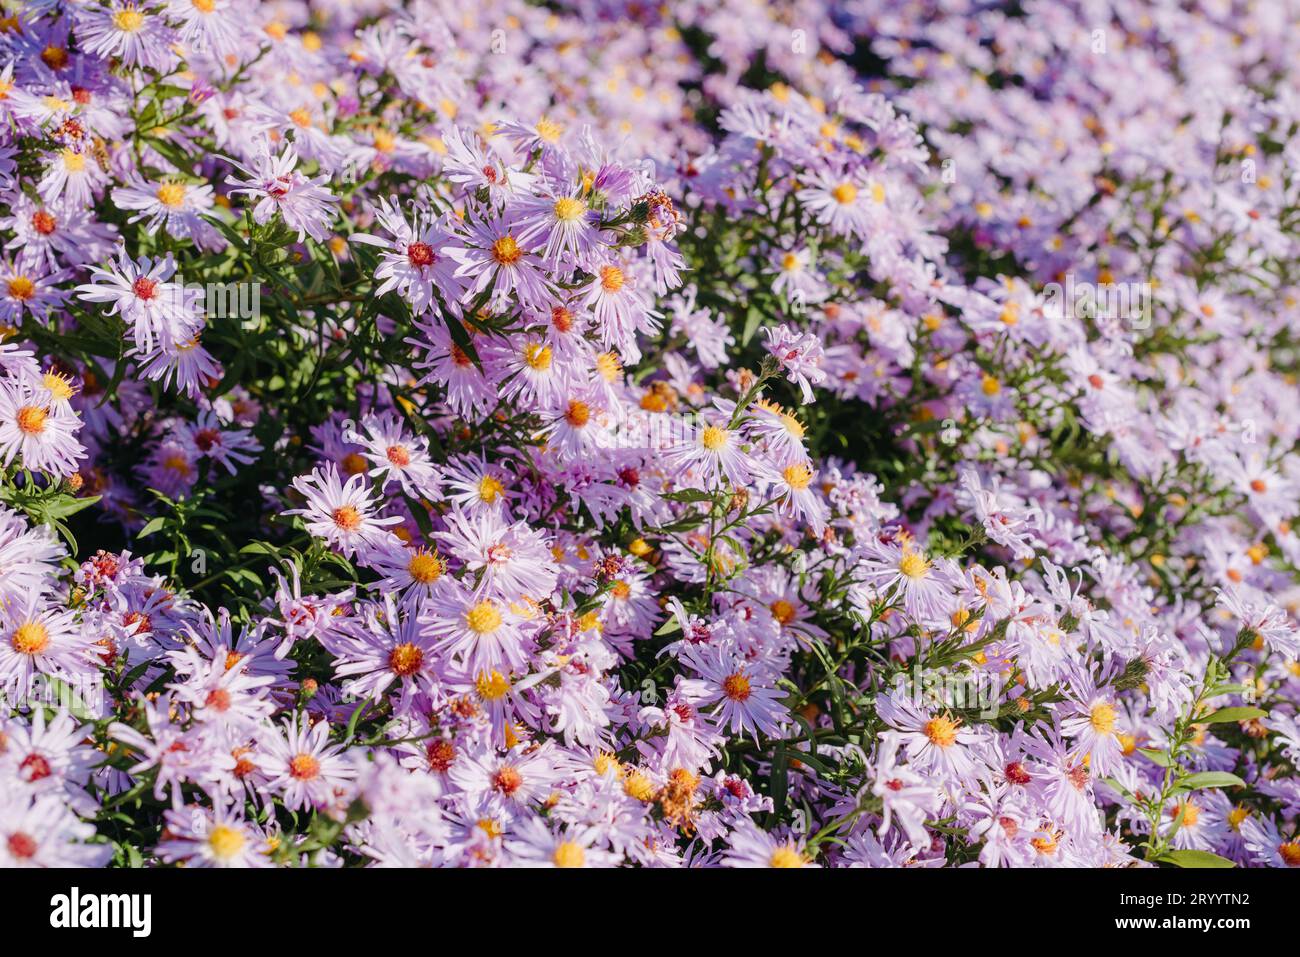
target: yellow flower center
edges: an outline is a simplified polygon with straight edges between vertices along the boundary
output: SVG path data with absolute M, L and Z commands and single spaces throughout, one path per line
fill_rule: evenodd
M 480 480 L 478 484 L 478 494 L 482 502 L 486 504 L 492 504 L 504 491 L 504 485 L 494 477 L 485 474 Z
M 399 645 L 392 650 L 389 657 L 390 669 L 400 677 L 408 677 L 416 673 L 423 664 L 424 656 L 422 649 L 412 643 L 408 642 Z
M 112 22 L 118 30 L 129 33 L 134 33 L 141 29 L 144 23 L 144 15 L 134 8 L 126 8 L 115 13 L 112 18 Z
M 498 608 L 489 600 L 485 600 L 472 607 L 466 614 L 466 623 L 469 629 L 478 634 L 484 634 L 492 632 L 501 626 L 503 620 Z
M 42 383 L 56 401 L 67 401 L 75 394 L 75 390 L 69 378 L 55 371 L 51 370 L 43 374 Z
M 7 287 L 10 296 L 20 301 L 28 301 L 35 295 L 35 285 L 32 280 L 25 276 L 17 276 L 8 281 Z
M 553 858 L 554 863 L 557 868 L 582 868 L 585 864 L 585 853 L 583 848 L 578 844 L 566 841 L 559 844 L 554 851 Z
M 246 843 L 246 838 L 238 829 L 225 825 L 218 825 L 213 828 L 208 837 L 208 843 L 215 857 L 223 861 L 232 859 L 242 850 Z
M 769 606 L 774 617 L 781 625 L 788 625 L 796 618 L 796 608 L 792 603 L 785 599 L 778 599 Z
M 930 742 L 941 748 L 948 748 L 956 742 L 959 724 L 946 716 L 936 716 L 928 721 L 922 728 L 924 734 Z
M 486 672 L 480 673 L 475 683 L 476 690 L 480 697 L 489 701 L 499 700 L 507 694 L 510 689 L 510 683 L 499 671 L 493 670 L 490 674 Z
M 85 155 L 69 149 L 62 150 L 61 158 L 66 171 L 75 173 L 84 170 L 86 161 Z
M 564 415 L 565 420 L 574 428 L 582 428 L 589 422 L 591 415 L 590 407 L 584 402 L 580 400 L 571 400 Z
M 777 848 L 772 854 L 769 860 L 769 865 L 774 868 L 802 868 L 805 863 L 804 859 L 794 846 L 787 844 Z
M 997 378 L 987 374 L 983 376 L 981 383 L 981 388 L 984 394 L 991 397 L 1000 393 L 1001 389 L 1001 384 Z
M 1117 716 L 1114 707 L 1104 702 L 1091 707 L 1089 722 L 1092 728 L 1100 734 L 1110 734 L 1114 732 Z
M 749 680 L 743 673 L 737 672 L 725 678 L 722 685 L 724 693 L 730 699 L 738 702 L 747 700 L 751 693 L 751 684 Z
M 616 266 L 608 265 L 601 268 L 600 273 L 600 281 L 602 289 L 607 293 L 616 293 L 624 286 L 625 278 L 623 271 Z
M 19 430 L 26 435 L 39 435 L 46 429 L 47 411 L 43 408 L 36 406 L 24 406 L 18 410 L 16 417 L 16 423 Z
M 728 444 L 730 434 L 726 429 L 710 425 L 703 430 L 700 436 L 701 446 L 711 452 L 718 452 Z
M 858 194 L 858 190 L 852 183 L 844 182 L 835 187 L 831 192 L 832 198 L 838 203 L 842 205 L 847 205 L 852 203 L 856 198 Z
M 440 578 L 445 571 L 445 564 L 441 558 L 435 554 L 421 549 L 416 551 L 408 562 L 407 570 L 413 580 L 424 585 L 430 584 Z
M 801 491 L 808 488 L 812 480 L 813 474 L 807 464 L 797 463 L 784 469 L 783 474 L 784 481 L 793 489 Z
M 614 382 L 622 371 L 621 363 L 616 355 L 611 352 L 597 354 L 595 361 L 595 367 L 598 374 L 607 382 Z
M 539 138 L 548 143 L 554 143 L 558 141 L 563 132 L 563 127 L 559 124 L 543 116 L 535 126 L 535 130 Z
M 908 549 L 904 551 L 899 561 L 898 569 L 903 576 L 915 580 L 925 577 L 930 569 L 930 563 L 922 553 Z
M 359 528 L 362 522 L 362 517 L 358 509 L 351 505 L 344 505 L 335 509 L 332 514 L 333 520 L 337 527 L 344 531 L 351 532 Z
M 632 770 L 624 780 L 624 790 L 626 794 L 637 800 L 648 803 L 654 799 L 656 790 L 653 781 L 643 772 L 639 770 Z
M 183 205 L 186 194 L 186 186 L 178 183 L 165 183 L 157 189 L 157 197 L 160 203 L 169 208 L 178 209 Z
M 525 346 L 523 355 L 527 365 L 534 370 L 543 371 L 549 369 L 552 363 L 552 350 L 547 346 L 541 343 L 530 343 Z
M 522 257 L 523 253 L 514 237 L 508 235 L 495 241 L 492 246 L 492 257 L 499 264 L 505 266 L 513 265 Z
M 562 197 L 554 202 L 554 212 L 556 219 L 562 222 L 573 222 L 578 220 L 583 216 L 587 209 L 586 203 L 581 199 L 573 197 Z
M 289 772 L 292 777 L 299 780 L 312 780 L 320 774 L 320 761 L 314 756 L 307 753 L 298 753 L 289 761 Z
M 11 639 L 11 645 L 17 653 L 32 656 L 42 653 L 49 646 L 49 636 L 46 627 L 40 622 L 28 622 L 19 626 L 14 632 Z

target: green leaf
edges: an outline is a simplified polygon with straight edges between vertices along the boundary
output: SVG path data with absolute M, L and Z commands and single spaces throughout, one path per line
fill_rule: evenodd
M 1225 723 L 1247 721 L 1254 719 L 1266 717 L 1268 713 L 1260 708 L 1244 707 L 1230 707 L 1217 710 L 1207 716 L 1195 719 L 1195 723 L 1204 724 Z
M 1157 859 L 1184 868 L 1232 868 L 1236 866 L 1232 861 L 1207 851 L 1188 849 L 1170 851 Z
M 1143 748 L 1138 748 L 1138 751 L 1159 766 L 1164 767 L 1170 767 L 1171 761 L 1166 752 L 1153 749 Z
M 655 637 L 671 634 L 680 630 L 681 626 L 676 616 L 670 616 L 667 621 L 654 632 Z
M 100 500 L 101 496 L 91 496 L 78 498 L 67 494 L 51 500 L 44 504 L 42 511 L 47 520 L 63 519 L 75 514 L 95 504 Z
M 1203 788 L 1245 787 L 1246 782 L 1236 775 L 1228 772 L 1201 772 L 1190 775 L 1179 782 L 1179 786 L 1188 790 Z
M 137 534 L 137 538 L 144 538 L 149 536 L 160 530 L 166 525 L 167 516 L 159 516 L 150 520 Z
M 692 488 L 686 488 L 664 494 L 662 497 L 670 501 L 679 502 L 712 502 L 712 495 L 708 492 L 700 489 Z
M 762 322 L 763 318 L 762 312 L 755 306 L 752 305 L 748 308 L 741 338 L 741 347 L 748 345 L 756 333 Z

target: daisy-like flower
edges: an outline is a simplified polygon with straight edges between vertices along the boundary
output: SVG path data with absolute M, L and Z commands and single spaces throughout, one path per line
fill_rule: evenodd
M 439 553 L 424 547 L 408 546 L 395 538 L 376 547 L 368 559 L 368 565 L 384 576 L 383 586 L 404 595 L 412 605 L 418 605 L 419 601 L 451 585 L 452 580 L 447 577 L 447 562 Z
M 117 57 L 127 66 L 147 67 L 165 74 L 178 60 L 170 48 L 176 36 L 153 5 L 127 0 L 113 0 L 108 7 L 82 7 L 77 18 L 77 38 L 87 52 L 106 58 Z
M 878 833 L 883 839 L 889 832 L 892 825 L 897 824 L 912 845 L 922 846 L 928 844 L 930 835 L 923 824 L 935 815 L 943 804 L 943 792 L 928 779 L 897 760 L 903 741 L 898 732 L 890 731 L 881 735 L 872 769 L 871 793 L 882 803 L 882 815 Z
M 821 302 L 827 295 L 827 284 L 813 267 L 814 256 L 811 250 L 805 247 L 780 250 L 774 258 L 778 276 L 773 282 L 773 291 L 786 297 L 788 301 L 801 305 Z
M 324 469 L 316 468 L 310 475 L 296 477 L 292 487 L 307 499 L 306 508 L 286 510 L 285 514 L 302 515 L 309 533 L 324 539 L 348 557 L 367 552 L 393 536 L 386 528 L 402 521 L 401 516 L 379 517 L 373 514 L 377 504 L 371 497 L 364 474 L 353 475 L 343 483 L 332 461 Z
M 954 592 L 952 563 L 948 560 L 929 557 L 908 538 L 885 542 L 873 539 L 864 544 L 858 574 L 885 601 L 901 600 L 908 614 L 925 621 L 947 620 L 951 612 Z
M 14 329 L 21 328 L 28 317 L 42 323 L 47 322 L 52 312 L 61 306 L 67 300 L 67 293 L 57 285 L 70 274 L 61 271 L 45 275 L 38 271 L 39 267 L 31 266 L 21 259 L 16 263 L 7 263 L 0 270 L 0 324 Z
M 524 196 L 514 204 L 521 241 L 542 246 L 541 253 L 542 258 L 557 265 L 564 273 L 571 274 L 574 269 L 585 265 L 597 247 L 595 224 L 599 218 L 589 207 L 581 187 L 551 195 Z
M 17 788 L 0 790 L 0 867 L 31 868 L 104 867 L 113 856 L 112 845 L 85 843 L 96 834 L 94 825 L 79 819 L 60 794 L 33 794 Z
M 875 699 L 881 720 L 900 733 L 899 741 L 906 748 L 910 764 L 920 771 L 938 771 L 948 777 L 964 779 L 974 774 L 976 766 L 970 747 L 978 740 L 976 734 L 962 725 L 961 721 L 945 710 L 926 709 L 911 700 L 906 690 L 900 689 L 886 695 L 882 694 Z
M 66 147 L 51 154 L 44 174 L 37 185 L 37 193 L 48 205 L 63 200 L 78 207 L 90 207 L 97 190 L 107 183 L 109 178 L 90 151 Z
M 1119 762 L 1123 760 L 1123 746 L 1120 739 L 1119 720 L 1121 711 L 1112 694 L 1102 691 L 1091 674 L 1077 672 L 1071 679 L 1066 715 L 1060 723 L 1061 734 L 1065 737 L 1075 739 L 1077 752 L 1080 759 L 1086 758 L 1093 773 L 1101 777 L 1111 775 Z
M 567 376 L 562 366 L 556 362 L 555 350 L 543 339 L 527 336 L 505 342 L 496 352 L 512 377 L 499 391 L 503 400 L 525 404 L 551 404 L 557 401 L 565 387 Z
M 449 461 L 444 470 L 443 484 L 446 499 L 456 507 L 472 514 L 482 511 L 508 512 L 511 472 L 502 465 L 490 463 L 481 455 L 459 457 Z
M 343 752 L 342 746 L 329 743 L 329 724 L 322 720 L 311 726 L 303 716 L 295 712 L 278 732 L 266 735 L 262 740 L 267 760 L 266 766 L 271 778 L 267 788 L 280 794 L 286 808 L 293 809 L 327 806 L 334 799 L 336 791 L 356 776 L 356 770 Z
M 524 596 L 537 600 L 549 597 L 556 586 L 557 572 L 550 548 L 542 534 L 524 522 L 508 524 L 496 513 L 484 511 L 474 516 L 453 512 L 446 517 L 447 529 L 438 535 L 439 540 L 476 580 L 476 593 L 511 600 Z
M 812 386 L 826 381 L 826 373 L 819 365 L 823 350 L 821 340 L 815 333 L 806 331 L 798 332 L 783 324 L 773 328 L 764 328 L 764 334 L 767 338 L 766 349 L 774 357 L 789 381 L 799 386 L 805 403 L 815 402 Z
M 4 248 L 18 251 L 18 260 L 22 266 L 43 272 L 56 271 L 61 261 L 74 266 L 103 260 L 111 255 L 115 227 L 99 222 L 92 212 L 69 202 L 40 203 L 21 193 L 14 201 L 9 216 L 0 218 L 0 227 L 13 233 L 14 237 Z
M 590 827 L 574 826 L 552 829 L 540 818 L 530 817 L 520 822 L 505 843 L 506 849 L 512 856 L 512 863 L 525 867 L 557 868 L 612 867 L 620 861 L 620 856 L 595 845 L 600 831 Z
M 628 363 L 638 361 L 641 355 L 635 339 L 638 333 L 653 335 L 659 328 L 659 314 L 652 310 L 644 292 L 638 288 L 635 278 L 620 264 L 611 262 L 595 267 L 595 275 L 583 304 L 594 314 L 603 345 L 607 349 L 617 349 Z
M 189 867 L 218 868 L 250 868 L 271 866 L 269 855 L 271 848 L 264 834 L 253 824 L 247 821 L 237 803 L 218 798 L 211 808 L 195 805 L 182 806 L 166 810 L 164 814 L 166 838 L 155 849 L 163 863 L 181 863 Z
M 715 490 L 725 481 L 741 487 L 748 486 L 752 478 L 753 462 L 746 449 L 747 437 L 742 430 L 718 424 L 703 416 L 702 423 L 689 428 L 684 438 L 666 450 L 664 457 L 668 466 L 682 474 L 679 484 Z
M 196 401 L 202 398 L 202 389 L 214 387 L 222 378 L 222 367 L 201 344 L 197 333 L 173 344 L 166 343 L 160 340 L 157 348 L 151 351 L 133 349 L 131 354 L 138 357 L 140 377 L 147 381 L 161 381 L 164 386 L 185 394 Z
M 352 619 L 347 627 L 322 641 L 334 655 L 333 665 L 336 676 L 347 679 L 341 688 L 344 694 L 379 701 L 393 682 L 400 682 L 400 696 L 394 707 L 397 714 L 405 713 L 414 694 L 421 689 L 429 690 L 436 682 L 436 658 L 431 637 L 423 631 L 414 614 L 400 610 L 391 595 L 385 594 L 382 605 L 370 603 L 361 617 Z
M 29 596 L 43 594 L 55 587 L 56 581 L 54 577 L 59 561 L 68 553 L 48 525 L 30 525 L 21 514 L 0 505 L 0 570 L 0 605 L 9 605 Z
M 267 146 L 258 154 L 251 168 L 245 167 L 232 160 L 229 161 L 249 178 L 243 180 L 231 179 L 236 186 L 230 194 L 246 194 L 257 201 L 253 211 L 254 220 L 260 224 L 266 223 L 278 212 L 289 227 L 297 231 L 299 243 L 308 235 L 318 242 L 324 242 L 328 237 L 338 198 L 322 185 L 330 179 L 325 175 L 309 178 L 297 171 L 298 157 L 292 145 L 287 145 L 278 157 L 271 154 Z
M 795 414 L 765 399 L 758 399 L 746 411 L 746 426 L 749 433 L 781 467 L 795 463 L 811 464 L 804 445 L 806 431 L 804 425 Z M 718 403 L 726 415 L 734 410 L 734 403 Z
M 680 688 L 702 710 L 714 705 L 712 712 L 719 727 L 727 727 L 733 734 L 750 733 L 757 740 L 759 732 L 774 737 L 780 737 L 788 720 L 788 712 L 781 702 L 788 694 L 771 687 L 773 677 L 750 661 L 746 661 L 724 647 L 687 647 L 681 653 L 681 660 L 700 675 L 700 679 L 689 679 Z
M 0 686 L 26 688 L 30 687 L 34 675 L 54 676 L 87 675 L 96 673 L 92 658 L 95 636 L 79 626 L 74 612 L 46 602 L 37 595 L 29 595 L 25 600 L 0 607 Z
M 400 415 L 393 413 L 376 414 L 370 413 L 362 418 L 362 432 L 353 433 L 349 438 L 364 447 L 363 455 L 373 466 L 368 473 L 372 478 L 383 478 L 379 489 L 386 492 L 390 484 L 397 483 L 406 494 L 414 498 L 432 499 L 438 494 L 439 484 L 437 472 L 429 457 L 427 439 L 410 435 Z
M 538 258 L 530 253 L 526 243 L 519 236 L 512 219 L 497 214 L 484 222 L 472 224 L 467 231 L 468 246 L 448 249 L 446 253 L 459 264 L 455 274 L 472 284 L 465 295 L 476 296 L 490 289 L 490 301 L 495 309 L 504 310 L 512 300 L 534 310 L 549 309 L 555 296 Z
M 159 260 L 142 257 L 137 264 L 122 247 L 116 263 L 107 269 L 92 267 L 93 282 L 75 287 L 80 299 L 92 302 L 111 303 L 108 314 L 121 316 L 137 349 L 145 353 L 153 351 L 158 344 L 177 346 L 195 337 L 204 324 L 200 304 L 201 292 L 171 280 L 177 268 L 170 254 Z
M 120 208 L 137 212 L 128 222 L 144 221 L 146 231 L 151 235 L 164 225 L 169 235 L 179 239 L 190 240 L 203 249 L 218 249 L 223 243 L 220 233 L 204 218 L 212 215 L 213 208 L 212 187 L 207 184 L 193 185 L 170 179 L 157 185 L 142 181 L 116 188 L 112 192 L 112 201 Z
M 1300 631 L 1285 612 L 1262 595 L 1259 601 L 1252 600 L 1248 589 L 1233 587 L 1217 591 L 1217 596 L 1219 604 L 1236 618 L 1240 624 L 1239 639 L 1256 637 L 1262 639 L 1267 648 L 1292 659 L 1300 658 Z
M 825 529 L 829 515 L 829 508 L 813 489 L 816 474 L 807 463 L 796 461 L 779 469 L 765 463 L 759 470 L 760 476 L 768 482 L 770 487 L 767 494 L 775 496 L 778 510 L 793 519 L 806 521 L 815 536 L 820 537 Z
M 525 752 L 515 747 L 503 756 L 491 748 L 465 756 L 464 760 L 457 761 L 450 771 L 451 780 L 477 803 L 481 802 L 489 810 L 520 809 L 546 798 L 561 774 L 554 761 L 554 748 L 548 744 Z
M 222 465 L 232 475 L 236 474 L 237 466 L 252 464 L 262 449 L 261 444 L 254 438 L 249 429 L 229 428 L 223 423 L 214 411 L 207 409 L 201 411 L 188 437 L 201 456 L 212 459 Z
M 458 656 L 465 671 L 471 674 L 501 670 L 524 669 L 528 659 L 526 642 L 519 628 L 519 619 L 512 609 L 500 600 L 475 594 L 463 588 L 447 590 L 429 600 L 420 619 L 427 633 L 437 639 L 437 647 L 441 654 Z
M 484 143 L 478 133 L 469 128 L 453 127 L 442 136 L 447 153 L 443 159 L 443 174 L 448 181 L 459 187 L 464 194 L 471 194 L 486 188 L 491 203 L 498 206 L 530 188 L 534 180 L 534 176 L 509 167 Z
M 169 659 L 186 680 L 167 685 L 178 700 L 189 704 L 197 721 L 214 723 L 230 729 L 246 730 L 271 715 L 276 706 L 265 696 L 265 688 L 276 681 L 273 675 L 258 675 L 250 671 L 251 658 L 234 654 L 227 648 L 215 647 L 207 658 L 189 649 L 170 654 Z
M 457 273 L 458 262 L 449 255 L 448 245 L 457 242 L 457 237 L 427 211 L 416 206 L 414 227 L 398 209 L 396 198 L 381 202 L 375 209 L 376 220 L 392 239 L 366 234 L 352 234 L 350 240 L 383 249 L 374 276 L 383 283 L 374 292 L 377 297 L 395 289 L 410 305 L 413 313 L 418 316 L 437 305 L 436 291 L 443 303 L 454 309 L 464 290 Z
M 801 868 L 814 866 L 802 840 L 798 838 L 781 839 L 776 835 L 761 829 L 750 818 L 742 818 L 740 824 L 730 833 L 727 849 L 722 859 L 724 866 L 740 868 Z
M 869 227 L 874 217 L 871 210 L 872 205 L 882 206 L 886 200 L 883 186 L 865 180 L 860 172 L 837 174 L 819 171 L 810 177 L 811 185 L 797 192 L 795 197 L 814 214 L 820 222 L 829 226 L 832 231 L 841 235 L 853 235 L 866 240 Z
M 197 52 L 209 52 L 222 59 L 239 55 L 245 46 L 245 32 L 240 9 L 233 6 L 233 0 L 168 0 L 166 12 L 172 21 L 178 25 L 177 34 L 179 40 Z
M 562 462 L 595 454 L 609 445 L 612 436 L 606 425 L 607 415 L 597 403 L 591 389 L 576 388 L 561 396 L 557 405 L 545 414 L 543 426 L 534 437 L 546 440 L 547 448 Z
M 427 352 L 427 357 L 414 364 L 416 368 L 428 370 L 420 381 L 420 385 L 434 383 L 445 389 L 447 405 L 459 416 L 472 422 L 487 415 L 495 406 L 498 401 L 497 391 L 468 353 L 454 341 L 446 324 L 440 322 L 414 323 L 426 338 L 406 340 L 412 345 Z
M 85 450 L 75 437 L 82 424 L 81 419 L 66 403 L 60 404 L 41 380 L 21 374 L 0 380 L 0 451 L 6 465 L 19 458 L 24 468 L 65 476 L 75 474 L 79 460 L 85 457 Z

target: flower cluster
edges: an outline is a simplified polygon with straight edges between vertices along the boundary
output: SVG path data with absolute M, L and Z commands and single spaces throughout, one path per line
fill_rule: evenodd
M 18 866 L 1300 866 L 1300 459 L 1296 389 L 1300 283 L 1300 39 L 1283 0 L 1264 0 L 1229 18 L 1214 4 L 959 3 L 688 0 L 662 5 L 362 0 L 28 0 L 0 20 L 0 863 Z

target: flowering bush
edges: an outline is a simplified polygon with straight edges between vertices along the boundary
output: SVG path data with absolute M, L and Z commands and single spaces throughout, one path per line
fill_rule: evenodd
M 1148 3 L 675 0 L 672 4 L 318 0 L 29 0 L 0 19 L 0 322 L 0 598 L 0 861 L 8 865 L 1091 866 L 1300 865 L 1300 686 L 1297 349 L 1300 37 L 1282 0 L 1249 5 Z

